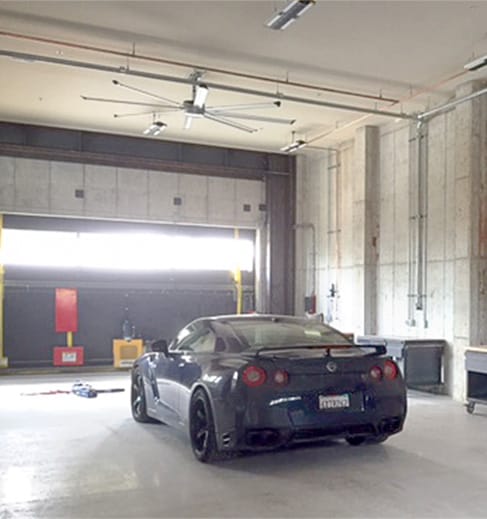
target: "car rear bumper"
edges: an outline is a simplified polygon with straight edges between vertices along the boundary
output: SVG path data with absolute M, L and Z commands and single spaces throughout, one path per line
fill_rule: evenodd
M 365 394 L 363 399 L 357 402 L 348 410 L 320 410 L 310 402 L 318 399 L 276 402 L 250 402 L 235 415 L 235 420 L 231 428 L 219 428 L 218 444 L 222 450 L 259 450 L 275 448 L 286 444 L 331 438 L 368 437 L 396 434 L 402 430 L 406 414 L 406 400 L 405 395 L 370 396 Z
M 395 434 L 401 431 L 403 426 L 404 421 L 404 417 L 389 417 L 381 420 L 377 423 L 346 423 L 338 425 L 332 425 L 309 428 L 302 427 L 286 429 L 264 428 L 246 430 L 243 440 L 241 443 L 240 448 L 248 450 L 253 450 L 270 449 L 293 443 L 308 442 L 326 439 L 355 437 L 360 436 L 373 438 L 378 436 Z

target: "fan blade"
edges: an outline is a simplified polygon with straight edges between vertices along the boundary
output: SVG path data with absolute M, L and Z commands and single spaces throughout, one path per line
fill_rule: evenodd
M 193 103 L 193 105 L 199 108 L 203 108 L 205 104 L 209 91 L 207 86 L 202 84 L 198 84 L 195 88 L 195 93 Z
M 214 115 L 221 116 L 240 119 L 254 120 L 256 121 L 273 123 L 280 124 L 286 124 L 291 125 L 295 123 L 296 119 L 289 119 L 268 117 L 253 115 L 249 115 L 231 112 L 217 112 L 216 114 L 212 111 L 208 110 L 205 112 Z
M 145 90 L 122 83 L 117 80 L 112 80 L 113 84 L 121 87 L 126 89 L 130 91 L 136 92 L 149 97 L 169 103 L 175 106 L 179 106 L 181 105 L 177 102 L 172 100 L 146 91 Z
M 190 129 L 192 122 L 192 120 L 193 118 L 187 115 L 185 117 L 184 127 L 182 128 L 186 129 Z
M 123 118 L 135 116 L 147 115 L 152 114 L 154 113 L 152 109 L 151 111 L 138 112 L 132 113 L 126 113 L 118 114 L 116 113 L 112 116 L 115 118 Z
M 125 104 L 139 106 L 144 106 L 162 108 L 173 109 L 177 110 L 183 108 L 180 106 L 176 107 L 172 105 L 163 105 L 151 103 L 140 102 L 125 100 L 120 100 L 109 98 L 105 98 L 85 96 L 81 95 L 81 99 L 88 101 L 105 102 L 110 103 L 121 104 Z
M 227 105 L 207 107 L 207 109 L 214 113 L 222 111 L 248 110 L 261 109 L 278 108 L 282 105 L 280 101 L 276 101 L 274 102 L 268 102 L 249 104 Z
M 218 123 L 224 124 L 249 133 L 253 133 L 257 131 L 257 129 L 234 122 L 221 117 L 218 117 L 208 113 L 209 112 L 205 112 L 204 117 Z

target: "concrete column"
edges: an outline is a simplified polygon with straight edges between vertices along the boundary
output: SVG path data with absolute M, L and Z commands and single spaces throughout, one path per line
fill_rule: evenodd
M 486 190 L 487 174 L 487 96 L 485 95 L 459 105 L 455 109 L 455 265 L 454 320 L 453 393 L 454 399 L 461 400 L 465 397 L 466 381 L 464 362 L 464 351 L 470 345 L 487 344 L 487 194 Z M 457 91 L 457 99 L 466 96 L 485 86 L 478 82 L 472 82 L 461 86 Z
M 354 332 L 358 334 L 372 334 L 377 332 L 377 271 L 379 228 L 379 163 L 380 156 L 379 127 L 366 126 L 357 130 L 355 137 L 354 152 L 353 212 L 354 268 L 355 290 L 354 325 Z

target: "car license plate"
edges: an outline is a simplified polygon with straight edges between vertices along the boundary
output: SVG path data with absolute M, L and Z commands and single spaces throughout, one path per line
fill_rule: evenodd
M 343 394 L 341 395 L 329 395 L 325 396 L 323 395 L 319 395 L 319 409 L 324 410 L 344 409 L 350 407 L 350 394 Z

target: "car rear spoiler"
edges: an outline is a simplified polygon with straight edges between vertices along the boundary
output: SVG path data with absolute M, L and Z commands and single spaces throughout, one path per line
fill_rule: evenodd
M 358 348 L 360 349 L 371 348 L 375 350 L 368 355 L 378 356 L 387 354 L 386 346 L 383 344 L 352 344 L 348 345 L 338 344 L 335 345 L 325 344 L 307 345 L 283 346 L 277 346 L 263 347 L 258 349 L 254 352 L 256 357 L 258 357 L 263 353 L 278 351 L 302 349 L 323 349 L 327 350 L 327 355 L 330 355 L 330 350 L 335 349 L 343 349 Z M 251 353 L 247 351 L 246 353 Z

